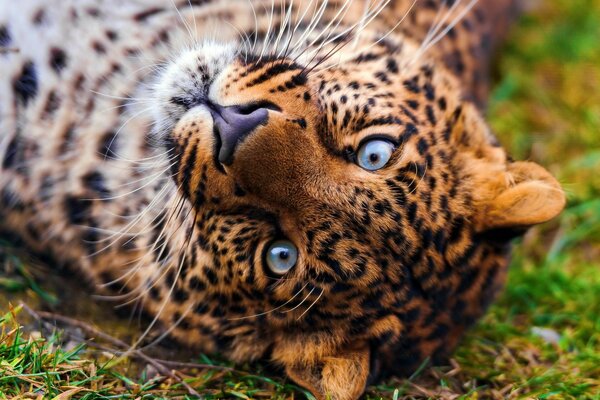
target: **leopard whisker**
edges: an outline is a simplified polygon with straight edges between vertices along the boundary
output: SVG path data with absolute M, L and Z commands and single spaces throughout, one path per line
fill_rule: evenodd
M 296 18 L 296 24 L 293 30 L 292 35 L 290 39 L 290 44 L 288 45 L 291 49 L 289 57 L 293 57 L 293 55 L 296 51 L 298 47 L 297 41 L 294 45 L 291 45 L 294 36 L 300 26 L 304 20 L 308 12 L 312 6 L 314 1 L 315 0 L 309 0 L 309 1 L 308 5 L 304 8 L 304 11 L 301 16 L 299 16 L 301 8 L 302 7 L 298 7 L 298 12 Z M 288 56 L 286 53 L 286 57 Z
M 279 310 L 280 309 L 284 307 L 296 298 L 308 285 L 308 283 L 306 283 L 303 287 L 296 292 L 290 299 L 283 304 L 268 311 L 262 312 L 257 314 L 241 317 L 229 318 L 227 319 L 233 321 L 236 320 L 241 320 L 253 318 L 269 314 Z
M 134 350 L 142 351 L 150 348 L 158 344 L 167 337 L 168 337 L 171 332 L 177 328 L 193 308 L 193 305 L 191 305 L 181 314 L 180 318 L 171 325 L 164 332 L 151 342 L 139 348 Z
M 164 175 L 171 167 L 177 164 L 177 160 L 168 166 L 168 168 L 164 171 L 162 171 L 151 176 L 152 180 L 133 190 L 128 192 L 113 196 L 99 199 L 97 200 L 101 200 L 108 201 L 113 200 L 125 197 L 135 193 L 153 184 L 155 181 L 157 179 Z M 121 187 L 127 186 L 127 184 L 120 186 Z M 94 198 L 90 200 L 95 200 Z
M 195 224 L 193 224 L 187 239 L 183 246 L 183 254 L 175 277 L 167 295 L 164 298 L 160 307 L 152 321 L 148 327 L 145 331 L 140 337 L 131 347 L 131 349 L 136 349 L 137 347 L 144 339 L 149 333 L 153 327 L 160 318 L 164 309 L 168 303 L 170 299 L 182 270 L 187 254 L 187 248 L 191 242 L 191 238 L 193 235 Z
M 153 282 L 146 287 L 140 285 L 130 290 L 126 295 L 114 295 L 104 296 L 104 299 L 117 300 L 123 300 L 128 299 L 127 301 L 114 307 L 121 308 L 127 306 L 145 296 L 170 270 L 171 266 L 167 266 L 166 268 L 161 268 L 162 272 L 159 276 L 154 278 Z M 175 234 L 179 231 L 181 225 L 167 238 L 166 238 L 161 249 L 160 255 L 156 257 L 159 259 L 165 250 L 167 241 Z M 132 267 L 133 273 L 138 272 L 142 265 L 140 261 L 135 267 Z M 123 285 L 126 286 L 134 276 L 134 274 L 127 279 Z M 130 297 L 137 293 L 135 297 Z M 160 241 L 158 238 L 155 243 Z M 184 203 L 182 203 L 181 209 Z M 129 270 L 128 272 L 125 274 L 129 274 Z
M 147 166 L 148 169 L 157 169 L 157 162 L 154 162 L 148 166 L 148 162 L 155 160 L 161 162 L 167 162 L 172 161 L 174 155 L 168 156 L 172 149 L 168 149 L 166 152 L 147 157 L 135 159 L 130 159 L 119 155 L 115 157 L 111 156 L 108 156 L 107 160 L 115 161 L 119 161 L 126 162 L 130 164 L 137 165 L 143 167 Z M 98 152 L 96 153 L 102 156 L 102 153 Z
M 337 14 L 327 27 L 324 28 L 324 31 L 330 30 L 325 38 L 323 39 L 318 48 L 312 51 L 313 55 L 307 65 L 308 67 L 313 62 L 316 57 L 320 54 L 322 50 L 326 45 L 326 43 L 329 43 L 329 39 L 334 32 L 339 26 L 348 12 L 349 7 L 347 7 L 343 15 L 340 16 L 335 27 L 331 28 L 330 26 L 332 22 L 336 20 L 341 11 Z M 330 50 L 327 55 L 318 62 L 317 65 L 330 57 L 327 56 L 334 54 L 335 50 Z M 320 34 L 306 47 L 309 48 L 318 41 L 322 34 Z M 332 47 L 335 49 L 340 45 L 337 43 Z M 351 4 L 346 1 L 343 5 Z M 347 37 L 342 40 L 343 42 Z M 311 71 L 314 68 L 310 68 Z
M 272 55 L 276 53 L 280 42 L 287 29 L 287 26 L 291 17 L 291 11 L 293 4 L 292 0 L 287 8 L 287 12 L 285 9 L 285 1 L 282 1 L 281 4 L 282 11 L 284 11 L 284 18 L 282 18 L 280 22 L 279 31 L 275 40 L 272 46 L 272 51 L 271 49 Z
M 248 0 L 248 2 L 251 8 L 254 20 L 254 27 L 255 25 L 254 32 L 254 38 L 253 43 L 251 48 L 251 52 L 254 53 L 256 47 L 258 36 L 258 16 L 257 18 L 256 10 L 253 4 L 252 0 Z
M 275 0 L 271 0 L 271 12 L 269 18 L 269 25 L 267 31 L 263 40 L 263 44 L 261 52 L 259 56 L 258 61 L 259 62 L 261 61 L 269 44 L 271 31 L 272 29 L 272 25 L 274 17 L 274 12 Z M 266 9 L 265 7 L 265 11 L 267 11 Z
M 193 15 L 192 16 L 194 27 L 194 36 L 198 34 L 198 30 L 197 26 L 196 19 L 195 15 Z M 195 13 L 194 7 L 191 2 L 191 0 L 187 0 L 189 7 L 192 13 L 193 14 Z M 194 40 L 193 36 L 191 39 Z
M 408 10 L 407 11 L 397 23 L 385 34 L 378 39 L 378 40 L 371 44 L 367 47 L 360 50 L 360 52 L 362 52 L 366 51 L 380 43 L 384 40 L 396 30 L 405 20 L 412 11 L 419 0 L 413 0 L 413 1 Z
M 112 235 L 106 238 L 101 239 L 97 242 L 101 243 L 106 241 L 110 241 L 110 243 L 101 249 L 91 254 L 90 256 L 94 256 L 97 255 L 111 247 L 136 225 L 140 222 L 143 217 L 152 209 L 153 209 L 154 205 L 162 201 L 164 196 L 166 196 L 168 186 L 164 185 L 166 186 L 160 191 L 164 190 L 165 192 L 155 197 L 143 211 L 138 214 L 135 218 L 126 225 L 120 233 Z
M 322 18 L 326 10 L 326 7 L 328 3 L 328 0 L 324 0 L 322 4 L 319 8 L 315 10 L 309 24 L 294 46 L 298 46 L 308 40 L 308 39 Z M 298 55 L 293 58 L 295 63 L 304 53 L 308 47 L 304 45 L 304 49 Z
M 472 0 L 447 27 L 440 33 L 436 37 L 432 39 L 430 43 L 424 48 L 423 53 L 425 53 L 428 49 L 432 47 L 445 37 L 471 10 L 477 4 L 478 0 Z
M 296 319 L 299 320 L 315 305 L 320 299 L 324 293 L 325 290 L 323 289 L 322 288 L 320 293 L 313 303 Z
M 317 288 L 313 287 L 300 303 L 291 309 L 283 311 L 281 312 L 284 313 L 288 313 L 293 311 L 300 307 L 310 296 L 314 291 Z
M 352 34 L 355 28 L 361 24 L 362 19 L 355 23 L 338 34 L 334 37 L 326 41 L 323 45 L 324 46 L 336 41 L 345 36 L 345 40 Z M 391 0 L 385 0 L 385 1 L 376 7 L 376 8 L 369 17 L 368 21 L 364 24 L 362 30 L 366 29 L 371 22 L 379 15 Z M 342 45 L 341 47 L 339 42 L 333 47 L 336 48 L 335 52 L 328 53 L 327 59 L 331 58 L 339 50 L 349 43 L 347 42 Z M 311 71 L 324 62 L 324 60 L 320 60 L 318 63 L 311 68 Z M 338 62 L 336 65 L 340 63 Z
M 365 19 L 368 14 L 370 8 L 371 2 L 371 0 L 365 0 L 364 3 L 364 10 L 360 20 L 358 21 L 360 22 L 359 29 L 359 33 L 356 34 L 354 39 L 353 50 L 355 51 L 358 44 L 359 43 L 362 31 L 361 29 L 363 28 Z
M 449 25 L 441 32 L 439 32 L 443 23 L 438 24 L 438 28 L 427 43 L 424 42 L 408 65 L 412 65 L 418 61 L 427 51 L 436 44 L 442 39 L 471 11 L 473 7 L 477 4 L 478 0 L 471 0 L 459 13 Z M 450 17 L 451 11 L 448 11 L 444 20 L 445 21 Z M 459 0 L 455 5 L 460 3 Z M 453 7 L 450 9 L 454 9 L 454 5 Z
M 167 247 L 167 242 L 178 232 L 184 224 L 180 224 L 172 234 L 165 238 L 162 245 L 160 252 L 156 257 L 157 259 L 161 259 Z M 154 280 L 149 287 L 145 288 L 141 295 L 144 295 L 155 286 L 158 281 L 159 281 L 167 274 L 170 267 L 166 267 L 158 278 Z M 183 208 L 185 204 L 182 196 L 180 204 L 179 209 L 176 214 L 176 218 L 178 218 L 180 213 Z M 183 218 L 186 220 L 193 209 L 190 208 L 187 215 Z M 155 240 L 155 244 L 161 241 L 161 237 L 160 236 Z M 168 220 L 163 229 L 163 233 L 168 224 Z M 151 252 L 154 252 L 155 248 L 154 246 L 151 250 Z M 194 226 L 192 223 L 192 233 Z M 128 280 L 126 283 L 130 282 Z M 185 251 L 185 245 L 184 248 Z
M 142 186 L 135 190 L 137 191 L 142 189 L 146 186 L 154 183 L 160 178 L 164 176 L 166 172 L 168 172 L 171 166 L 178 164 L 176 161 L 168 165 L 165 169 L 155 173 L 149 176 L 140 178 L 132 181 L 119 184 L 111 186 L 116 189 L 128 187 L 136 184 L 142 182 L 148 181 Z M 113 197 L 86 198 L 82 199 L 87 200 L 96 201 L 94 200 L 102 201 L 106 201 L 111 200 L 129 195 L 131 193 L 127 193 Z M 148 169 L 153 169 L 155 168 L 148 167 Z M 118 158 L 114 160 L 119 160 Z
M 425 169 L 422 176 L 421 176 L 419 180 L 412 191 L 408 193 L 409 195 L 415 193 L 418 189 L 421 183 L 423 182 L 428 170 L 428 164 L 426 160 L 425 163 Z M 419 175 L 418 172 L 418 168 L 415 163 L 415 172 L 417 176 Z M 414 181 L 410 184 L 414 183 L 415 179 L 412 180 Z
M 432 23 L 428 30 L 427 34 L 423 40 L 418 50 L 421 51 L 422 49 L 431 39 L 439 30 L 441 26 L 453 11 L 463 0 L 457 0 L 444 14 L 444 8 L 441 4 Z
M 111 148 L 114 143 L 114 142 L 119 134 L 125 126 L 135 118 L 136 118 L 143 114 L 152 110 L 152 106 L 149 106 L 135 113 L 126 120 L 123 123 L 115 133 L 106 147 Z M 105 156 L 105 161 L 106 159 L 106 154 Z
M 277 58 L 282 58 L 282 62 L 283 64 L 283 59 L 287 58 L 288 52 L 290 50 L 290 46 L 298 26 L 299 26 L 298 19 L 300 12 L 300 7 L 297 7 L 295 18 L 292 21 L 291 15 L 291 11 L 290 13 L 289 26 L 286 27 L 287 31 L 287 37 L 285 41 L 285 45 L 279 53 L 277 54 Z M 295 2 L 292 0 L 291 5 Z
M 179 9 L 174 1 L 175 0 L 170 0 L 172 5 L 176 12 L 180 20 L 184 26 L 187 31 L 190 40 L 194 43 L 196 42 L 195 36 L 192 32 L 191 28 L 185 20 Z
M 335 55 L 335 54 L 349 43 L 351 36 L 356 27 L 361 26 L 358 33 L 362 32 L 383 10 L 391 0 L 386 0 L 383 2 L 376 6 L 374 10 L 367 15 L 368 21 L 364 24 L 364 16 L 358 21 L 329 40 L 330 34 L 321 44 L 318 49 L 312 51 L 314 54 L 309 62 L 308 61 L 305 69 L 309 67 L 316 57 L 324 47 L 333 42 L 337 42 L 327 54 L 316 62 L 313 66 L 309 68 L 309 72 L 311 72 L 326 61 Z
M 352 0 L 345 0 L 343 5 L 329 22 L 315 38 L 308 45 L 309 49 L 311 47 L 327 32 L 327 37 L 323 40 L 321 44 L 317 50 L 315 50 L 318 54 L 324 45 L 325 41 L 330 38 L 331 35 L 340 25 L 350 9 L 350 5 L 352 4 Z M 331 26 L 337 21 L 335 28 Z

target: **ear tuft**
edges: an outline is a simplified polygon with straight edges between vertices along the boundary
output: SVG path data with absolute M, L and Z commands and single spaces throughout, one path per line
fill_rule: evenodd
M 488 201 L 484 208 L 480 226 L 482 231 L 507 228 L 525 228 L 545 222 L 557 216 L 563 209 L 566 202 L 565 195 L 560 185 L 550 173 L 540 166 L 532 162 L 514 162 L 507 165 L 507 184 L 504 190 Z
M 311 391 L 319 400 L 329 399 L 334 400 L 354 400 L 359 398 L 364 391 L 369 374 L 370 349 L 366 345 L 359 349 L 339 351 L 335 356 L 324 357 L 320 362 L 312 366 L 302 365 L 286 365 L 286 372 L 295 382 Z

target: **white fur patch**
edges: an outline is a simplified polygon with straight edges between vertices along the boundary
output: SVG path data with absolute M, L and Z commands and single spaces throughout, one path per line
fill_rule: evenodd
M 236 53 L 236 47 L 232 44 L 224 44 L 210 41 L 199 44 L 193 48 L 184 50 L 170 62 L 166 66 L 155 82 L 151 89 L 152 107 L 152 114 L 157 131 L 163 134 L 171 131 L 177 122 L 187 111 L 186 107 L 172 102 L 173 98 L 187 99 L 191 102 L 203 98 L 207 98 L 211 85 L 217 78 L 234 60 Z

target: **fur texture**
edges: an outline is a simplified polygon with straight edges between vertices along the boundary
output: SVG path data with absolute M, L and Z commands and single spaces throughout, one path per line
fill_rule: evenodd
M 148 312 L 173 338 L 206 352 L 220 351 L 235 361 L 269 358 L 284 367 L 289 376 L 321 398 L 352 399 L 361 395 L 367 383 L 386 375 L 412 372 L 427 357 L 439 363 L 451 352 L 465 329 L 480 317 L 504 283 L 512 237 L 560 213 L 565 199 L 559 184 L 539 165 L 511 160 L 492 135 L 480 114 L 487 92 L 490 57 L 516 8 L 512 0 L 448 1 L 425 0 L 272 2 L 267 0 L 179 2 L 159 1 L 24 0 L 4 3 L 0 10 L 0 210 L 4 230 L 21 237 L 32 250 L 52 256 L 56 263 L 84 276 L 101 295 Z M 232 164 L 222 165 L 217 156 L 220 144 L 210 105 L 238 106 L 241 114 L 267 108 L 268 119 L 237 145 Z M 391 141 L 396 149 L 386 167 L 369 172 L 356 164 L 357 153 L 364 140 L 377 137 Z M 299 253 L 297 264 L 283 276 L 274 275 L 265 263 L 265 253 L 271 242 L 283 238 L 293 242 Z

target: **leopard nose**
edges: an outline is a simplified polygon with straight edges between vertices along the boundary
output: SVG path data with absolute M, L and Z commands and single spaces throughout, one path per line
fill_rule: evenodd
M 260 125 L 265 125 L 268 120 L 268 109 L 258 106 L 231 106 L 225 107 L 217 105 L 211 105 L 211 112 L 214 120 L 215 134 L 220 144 L 218 152 L 218 158 L 219 162 L 225 165 L 232 165 L 236 148 L 242 141 Z

